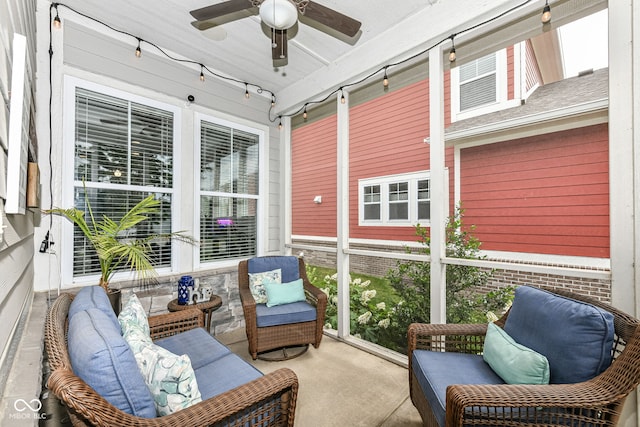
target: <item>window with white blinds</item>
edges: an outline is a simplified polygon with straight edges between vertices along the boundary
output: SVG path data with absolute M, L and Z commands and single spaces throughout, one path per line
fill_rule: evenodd
M 496 54 L 494 53 L 484 57 L 463 65 L 459 68 L 460 84 L 460 111 L 463 111 L 487 104 L 497 102 Z
M 171 205 L 173 190 L 173 159 L 174 117 L 172 112 L 82 88 L 76 87 L 75 96 L 74 145 L 74 206 L 87 212 L 87 201 L 91 206 L 94 217 L 101 218 L 105 215 L 117 220 L 132 207 L 150 194 L 154 194 L 157 199 L 161 201 L 158 212 L 142 223 L 126 237 L 141 238 L 154 234 L 171 232 Z M 92 275 L 101 272 L 97 256 L 78 228 L 74 226 L 74 244 L 73 271 L 74 277 Z M 153 254 L 154 266 L 171 266 L 171 242 L 157 243 Z
M 257 252 L 257 214 L 259 183 L 259 135 L 246 131 L 202 120 L 200 126 L 200 262 L 206 262 L 243 257 L 255 256 Z

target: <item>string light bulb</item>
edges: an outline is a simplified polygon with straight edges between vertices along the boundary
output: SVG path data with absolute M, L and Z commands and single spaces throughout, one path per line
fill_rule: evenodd
M 272 108 L 275 107 L 276 103 L 276 100 L 275 95 L 272 94 L 271 99 L 271 106 Z
M 387 74 L 386 67 L 385 69 L 383 79 L 383 86 L 386 90 L 389 86 L 389 80 Z
M 456 59 L 456 52 L 454 40 L 454 36 L 453 34 L 450 38 L 452 43 L 452 47 L 449 53 L 449 57 L 448 57 L 450 62 L 454 62 Z
M 58 7 L 56 3 L 55 7 L 56 11 L 56 14 L 53 20 L 53 24 L 56 29 L 60 29 L 62 24 L 61 25 L 61 20 L 58 13 Z
M 245 98 L 248 99 L 250 98 L 250 94 L 248 90 L 248 83 L 245 83 Z
M 541 23 L 545 24 L 549 23 L 551 20 L 551 9 L 549 3 L 548 5 L 548 0 L 546 0 L 545 4 L 541 18 Z
M 282 121 L 282 116 L 277 117 L 279 118 L 278 129 L 281 130 L 282 130 L 283 126 Z
M 343 105 L 344 104 L 346 103 L 346 99 L 344 93 L 341 88 L 341 97 L 340 101 Z
M 138 44 L 135 51 L 135 56 L 138 58 L 142 57 L 141 56 L 141 40 L 142 39 L 138 38 Z
M 199 78 L 201 79 L 199 80 L 203 82 L 205 81 L 204 68 L 203 64 L 200 64 L 201 68 L 201 72 Z
M 308 117 L 307 109 L 306 105 L 305 105 L 303 113 L 303 119 L 305 119 L 305 121 Z

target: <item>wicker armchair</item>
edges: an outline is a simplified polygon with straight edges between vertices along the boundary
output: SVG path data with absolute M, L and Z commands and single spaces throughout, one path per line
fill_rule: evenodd
M 76 375 L 72 370 L 67 347 L 67 320 L 69 308 L 73 296 L 65 293 L 59 296 L 52 305 L 47 315 L 45 326 L 45 343 L 51 371 L 47 384 L 49 388 L 66 406 L 74 426 L 205 426 L 219 425 L 230 426 L 246 426 L 252 420 L 260 420 L 260 425 L 293 426 L 298 384 L 296 374 L 285 367 L 243 385 L 174 413 L 156 418 L 142 418 L 128 414 L 113 406 Z M 154 340 L 172 335 L 204 325 L 202 312 L 196 309 L 149 317 L 151 335 Z
M 450 385 L 446 391 L 446 426 L 500 425 L 517 426 L 533 425 L 537 426 L 564 425 L 615 426 L 619 419 L 625 399 L 640 384 L 640 321 L 609 305 L 584 296 L 561 290 L 549 290 L 556 294 L 595 305 L 612 313 L 614 317 L 615 333 L 612 364 L 602 373 L 589 381 L 572 384 L 526 385 Z M 417 349 L 477 354 L 482 351 L 487 325 L 437 324 L 411 324 L 408 331 L 409 359 L 409 379 L 411 399 L 421 415 L 425 426 L 438 426 L 437 420 L 424 395 L 412 370 L 412 352 Z M 504 327 L 509 312 L 495 323 Z
M 238 266 L 238 281 L 241 301 L 245 319 L 249 351 L 254 361 L 259 353 L 286 347 L 312 344 L 315 348 L 319 347 L 322 338 L 327 300 L 326 294 L 311 284 L 306 273 L 304 260 L 299 257 L 298 262 L 299 277 L 302 278 L 307 302 L 316 308 L 316 316 L 314 321 L 276 325 L 272 326 L 258 327 L 256 303 L 249 286 L 249 271 L 248 260 L 241 261 Z M 264 259 L 270 258 L 276 261 L 277 257 L 259 257 Z

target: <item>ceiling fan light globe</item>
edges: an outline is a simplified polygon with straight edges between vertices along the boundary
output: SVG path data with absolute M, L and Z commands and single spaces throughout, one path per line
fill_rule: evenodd
M 261 20 L 270 27 L 279 30 L 283 30 L 291 28 L 297 21 L 298 15 L 298 11 L 295 5 L 288 0 L 265 0 L 260 6 L 259 12 Z

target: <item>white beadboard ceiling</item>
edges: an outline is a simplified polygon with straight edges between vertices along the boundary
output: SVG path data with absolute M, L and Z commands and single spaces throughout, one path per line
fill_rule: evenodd
M 352 0 L 316 0 L 321 4 L 362 22 L 361 36 L 355 45 L 350 45 L 303 23 L 298 23 L 298 33 L 289 41 L 288 66 L 276 69 L 272 66 L 270 40 L 263 31 L 258 16 L 252 16 L 203 31 L 194 28 L 189 11 L 223 1 L 216 0 L 65 0 L 61 2 L 82 13 L 155 44 L 166 50 L 207 66 L 217 72 L 259 85 L 277 94 L 279 110 L 284 111 L 297 107 L 308 100 L 370 73 L 389 63 L 423 50 L 431 43 L 476 23 L 494 16 L 517 3 L 512 0 Z M 544 4 L 544 0 L 530 0 L 519 14 L 538 12 Z M 60 7 L 60 14 L 63 19 L 66 11 Z

